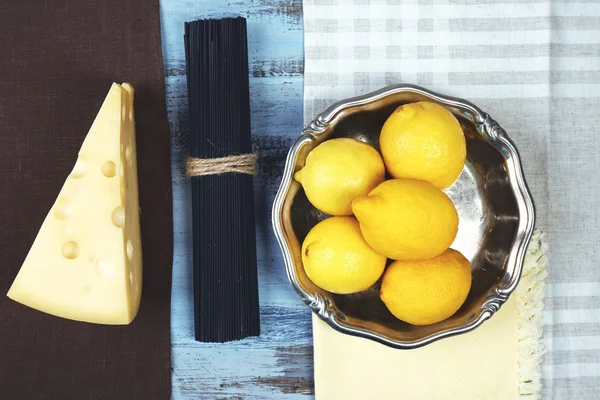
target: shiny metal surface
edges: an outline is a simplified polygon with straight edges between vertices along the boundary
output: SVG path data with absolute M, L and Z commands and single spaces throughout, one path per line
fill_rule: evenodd
M 519 281 L 525 252 L 534 228 L 534 206 L 522 172 L 518 152 L 504 130 L 488 115 L 467 101 L 441 95 L 414 85 L 396 85 L 365 95 L 334 104 L 308 125 L 289 151 L 281 185 L 274 202 L 272 218 L 274 230 L 282 250 L 290 282 L 305 303 L 323 320 L 340 332 L 371 339 L 392 347 L 404 349 L 416 348 L 445 337 L 470 331 L 492 316 L 508 298 Z M 338 295 L 327 292 L 314 285 L 306 275 L 302 266 L 300 250 L 303 239 L 312 227 L 327 216 L 313 207 L 308 201 L 300 184 L 293 179 L 293 173 L 303 166 L 307 155 L 314 147 L 325 140 L 337 137 L 354 137 L 378 147 L 379 132 L 386 119 L 398 105 L 423 100 L 434 101 L 448 108 L 461 123 L 467 140 L 467 163 L 458 181 L 446 191 L 455 204 L 460 218 L 458 235 L 451 247 L 460 251 L 471 261 L 473 273 L 472 289 L 463 307 L 452 317 L 439 323 L 427 326 L 413 326 L 395 319 L 379 298 L 379 282 L 367 291 L 351 295 Z

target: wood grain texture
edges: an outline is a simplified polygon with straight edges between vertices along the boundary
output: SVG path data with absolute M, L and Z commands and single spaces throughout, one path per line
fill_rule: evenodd
M 280 251 L 272 232 L 270 214 L 272 202 L 280 180 L 287 151 L 302 129 L 303 61 L 302 0 L 258 0 L 244 1 L 210 0 L 203 2 L 192 0 L 161 0 L 162 37 L 167 89 L 167 102 L 172 138 L 174 225 L 174 259 L 171 326 L 173 367 L 173 399 L 304 399 L 313 397 L 313 365 L 311 318 L 310 313 L 289 285 Z M 253 145 L 260 155 L 255 183 L 255 194 L 262 336 L 224 344 L 203 344 L 193 339 L 193 309 L 190 186 L 185 174 L 185 159 L 188 155 L 187 99 L 183 42 L 183 22 L 200 18 L 229 16 L 240 15 L 248 18 L 249 64 Z

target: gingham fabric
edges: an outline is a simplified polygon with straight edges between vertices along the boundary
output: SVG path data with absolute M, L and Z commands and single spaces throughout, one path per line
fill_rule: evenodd
M 304 5 L 305 31 L 305 122 L 309 121 L 333 102 L 396 83 L 415 83 L 439 92 L 471 100 L 498 121 L 516 143 L 522 157 L 526 177 L 533 194 L 537 211 L 537 227 L 548 233 L 550 263 L 544 316 L 547 353 L 542 367 L 545 399 L 600 399 L 600 172 L 600 1 L 570 2 L 527 0 L 411 0 L 305 0 Z

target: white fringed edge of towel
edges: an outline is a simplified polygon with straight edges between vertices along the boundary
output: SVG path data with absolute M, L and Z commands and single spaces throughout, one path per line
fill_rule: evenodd
M 545 279 L 548 275 L 547 270 L 548 261 L 547 246 L 544 233 L 535 231 L 529 245 L 524 262 L 522 276 L 515 292 L 517 303 L 517 360 L 518 384 L 519 398 L 529 400 L 540 399 L 542 390 L 542 380 L 541 365 L 545 351 L 543 343 L 543 316 Z

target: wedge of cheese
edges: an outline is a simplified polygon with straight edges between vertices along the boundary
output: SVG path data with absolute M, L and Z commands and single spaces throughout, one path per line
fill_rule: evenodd
M 43 312 L 68 319 L 103 324 L 129 324 L 135 317 L 139 307 L 142 288 L 142 254 L 139 217 L 135 130 L 133 102 L 134 91 L 131 85 L 125 83 L 121 85 L 113 84 L 80 150 L 74 166 L 44 222 L 8 294 L 11 299 Z

